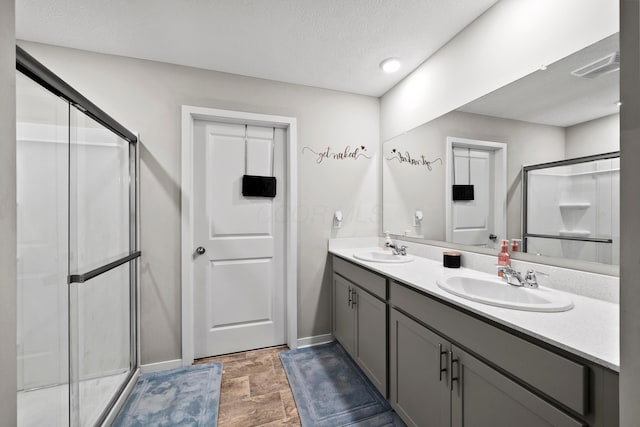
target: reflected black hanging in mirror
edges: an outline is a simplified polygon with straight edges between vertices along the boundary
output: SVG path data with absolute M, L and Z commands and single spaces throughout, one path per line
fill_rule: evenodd
M 452 192 L 454 201 L 467 201 L 474 200 L 474 185 L 455 185 L 454 183 Z
M 453 154 L 453 177 L 454 183 L 452 186 L 452 195 L 453 201 L 470 201 L 474 200 L 474 185 L 470 185 L 470 178 L 471 172 L 470 167 L 471 157 L 470 152 L 470 148 L 468 148 L 468 171 L 469 185 L 456 185 L 455 182 L 456 179 L 455 174 L 455 151 Z

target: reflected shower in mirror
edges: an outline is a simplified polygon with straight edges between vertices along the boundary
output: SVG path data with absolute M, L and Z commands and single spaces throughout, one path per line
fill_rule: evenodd
M 383 230 L 398 236 L 460 244 L 470 248 L 498 248 L 501 239 L 521 241 L 527 231 L 523 222 L 523 167 L 615 152 L 619 151 L 619 36 L 614 34 L 487 95 L 383 143 Z M 594 182 L 589 183 L 594 194 L 582 197 L 600 201 L 598 206 L 584 207 L 580 214 L 599 223 L 579 229 L 593 231 L 585 238 L 600 239 L 607 229 L 607 242 L 581 242 L 540 244 L 540 238 L 518 243 L 518 249 L 539 255 L 610 264 L 617 264 L 618 186 L 607 189 L 610 206 L 604 209 L 602 193 L 603 184 L 595 183 L 603 174 L 592 174 Z M 528 205 L 526 215 L 528 221 L 543 221 L 549 214 L 545 204 L 535 202 Z M 576 182 L 565 187 L 565 191 L 576 191 L 575 195 L 589 187 Z M 578 223 L 553 227 L 557 237 L 561 230 L 577 230 Z M 608 245 L 609 249 L 584 249 L 577 246 L 582 245 Z M 556 212 L 561 220 L 578 213 Z M 609 184 L 616 182 L 615 172 L 609 172 Z
M 619 241 L 620 192 L 620 152 L 604 154 L 523 167 L 523 251 L 543 255 L 619 265 L 619 246 L 613 243 Z

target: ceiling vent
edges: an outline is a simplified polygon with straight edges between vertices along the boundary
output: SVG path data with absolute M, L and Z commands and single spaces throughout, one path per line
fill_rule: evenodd
M 618 71 L 620 68 L 620 52 L 615 52 L 571 72 L 571 74 L 578 77 L 589 78 L 593 79 L 612 72 Z

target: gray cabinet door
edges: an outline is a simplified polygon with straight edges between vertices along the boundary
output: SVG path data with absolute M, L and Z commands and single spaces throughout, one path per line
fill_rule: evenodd
M 444 339 L 413 320 L 392 308 L 390 314 L 390 391 L 391 405 L 401 417 L 409 426 L 422 427 L 430 426 L 439 427 L 445 427 L 450 425 L 450 395 L 448 371 L 439 371 L 446 368 L 449 343 Z
M 352 304 L 353 294 L 356 287 L 334 273 L 333 278 L 333 335 L 354 358 L 356 357 L 355 338 L 356 325 L 355 320 L 355 309 Z
M 386 314 L 386 304 L 360 288 L 357 288 L 355 296 L 356 317 L 357 321 L 356 328 L 356 338 L 357 360 L 364 371 L 383 396 L 387 397 L 387 354 L 386 329 L 387 325 Z
M 454 380 L 451 394 L 452 402 L 452 427 L 541 427 L 545 426 L 562 427 L 576 427 L 584 425 L 508 378 L 459 348 L 453 346 L 453 364 L 452 368 Z

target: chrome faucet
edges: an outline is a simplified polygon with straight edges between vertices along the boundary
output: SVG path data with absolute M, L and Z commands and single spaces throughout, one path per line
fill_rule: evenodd
M 498 266 L 498 271 L 502 273 L 501 277 L 504 281 L 510 285 L 519 287 L 523 287 L 523 280 L 521 274 L 510 266 Z
M 536 273 L 534 270 L 530 269 L 525 273 L 524 278 L 521 273 L 509 266 L 498 266 L 498 271 L 502 272 L 502 279 L 510 285 L 518 287 L 532 288 L 533 289 L 538 288 Z
M 405 245 L 401 245 L 399 248 L 397 242 L 394 241 L 390 243 L 385 243 L 385 246 L 391 248 L 394 255 L 399 255 L 406 256 L 407 254 L 407 248 Z

